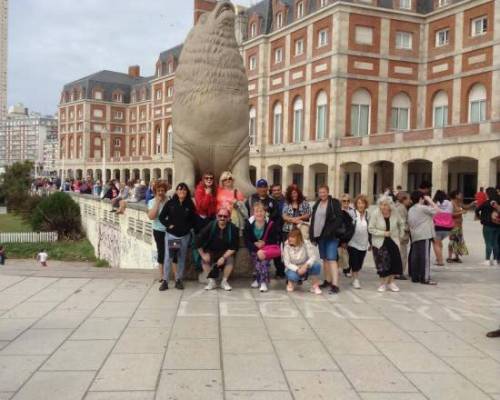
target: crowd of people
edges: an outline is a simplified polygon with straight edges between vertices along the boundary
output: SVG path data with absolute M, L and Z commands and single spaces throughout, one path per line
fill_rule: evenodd
M 258 180 L 255 193 L 247 198 L 239 191 L 231 173 L 223 172 L 217 185 L 214 174 L 206 172 L 196 187 L 193 198 L 187 185 L 183 183 L 178 184 L 172 197 L 166 196 L 170 186 L 164 181 L 157 181 L 152 188 L 153 197 L 148 202 L 148 216 L 151 220 L 158 253 L 158 267 L 161 272 L 160 290 L 167 290 L 171 269 L 175 276 L 175 287 L 182 290 L 187 255 L 191 248 L 192 258 L 200 273 L 200 281 L 206 281 L 205 290 L 217 289 L 219 280 L 221 289 L 232 290 L 229 280 L 235 266 L 235 254 L 242 246 L 248 250 L 255 277 L 250 286 L 263 292 L 268 292 L 272 265 L 276 277 L 286 279 L 286 291 L 292 292 L 309 280 L 311 293 L 320 294 L 325 290 L 332 294 L 339 293 L 340 270 L 351 280 L 352 288 L 361 289 L 361 272 L 368 252 L 372 253 L 377 273 L 380 278 L 379 292 L 400 290 L 395 281 L 409 279 L 413 282 L 428 285 L 437 284 L 431 277 L 431 251 L 435 251 L 435 265 L 442 266 L 446 263 L 461 263 L 468 252 L 463 233 L 463 215 L 474 206 L 476 215 L 482 224 L 486 250 L 485 265 L 500 264 L 500 248 L 499 189 L 490 188 L 479 192 L 475 202 L 465 206 L 461 192 L 453 191 L 449 195 L 438 189 L 431 198 L 431 185 L 425 182 L 414 192 L 386 190 L 378 199 L 376 207 L 371 209 L 368 197 L 361 194 L 353 200 L 346 193 L 339 199 L 332 197 L 326 185 L 319 187 L 316 202 L 309 203 L 297 185 L 289 185 L 284 194 L 281 185 L 269 185 L 265 179 Z M 445 260 L 443 241 L 448 238 L 448 256 Z

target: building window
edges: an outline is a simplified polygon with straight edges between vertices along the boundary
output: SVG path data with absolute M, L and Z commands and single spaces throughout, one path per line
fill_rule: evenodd
M 281 48 L 276 48 L 274 52 L 274 63 L 276 64 L 280 64 L 283 60 L 283 49 Z
M 124 115 L 122 111 L 116 111 L 114 117 L 115 115 L 115 119 L 118 120 L 123 120 L 123 117 Z
M 412 48 L 412 34 L 408 32 L 397 32 L 396 35 L 396 48 L 398 49 L 411 50 Z
M 97 100 L 101 100 L 103 99 L 103 95 L 102 91 L 98 90 L 97 89 L 94 93 L 94 99 Z
M 372 45 L 373 43 L 373 28 L 369 27 L 361 26 L 356 26 L 355 33 L 355 40 L 357 44 L 368 45 Z
M 319 2 L 319 6 L 320 8 L 324 7 L 328 4 L 328 0 L 320 0 Z
M 103 110 L 101 109 L 94 109 L 93 112 L 93 117 L 96 118 L 103 118 L 104 114 Z
M 256 36 L 257 34 L 257 27 L 256 23 L 252 23 L 250 27 L 250 37 L 252 38 Z
M 433 102 L 433 126 L 436 128 L 442 128 L 448 124 L 448 97 L 445 91 L 439 91 L 435 96 Z
M 158 99 L 158 101 L 162 99 L 162 91 L 161 89 L 157 89 L 155 93 L 156 99 L 157 101 Z
M 301 143 L 303 139 L 303 102 L 300 97 L 295 100 L 293 107 L 293 112 L 294 110 L 293 119 L 293 143 Z
M 327 29 L 323 29 L 318 32 L 318 47 L 323 47 L 327 45 L 328 43 L 328 31 Z
M 401 93 L 394 97 L 392 102 L 391 119 L 391 125 L 392 129 L 397 130 L 409 130 L 409 119 L 410 109 L 411 103 L 409 98 L 405 93 Z
M 123 94 L 121 93 L 114 93 L 113 96 L 113 100 L 114 102 L 118 102 L 122 103 L 123 101 Z
M 157 126 L 156 131 L 156 135 L 155 150 L 155 154 L 161 154 L 161 147 L 162 143 L 161 136 L 161 127 L 159 126 Z
M 443 29 L 436 32 L 435 43 L 436 47 L 441 47 L 445 46 L 449 44 L 449 32 L 451 31 L 447 28 Z
M 251 146 L 255 146 L 257 144 L 257 140 L 256 109 L 252 107 L 249 112 L 249 141 Z
M 174 88 L 173 86 L 169 86 L 167 89 L 167 97 L 171 98 L 172 97 L 173 97 Z
M 469 93 L 469 123 L 477 123 L 482 122 L 486 120 L 486 106 L 487 94 L 485 86 L 481 84 L 477 84 L 472 87 Z
M 450 4 L 450 0 L 438 0 L 437 3 L 437 7 L 442 7 L 447 5 Z
M 482 16 L 471 21 L 471 32 L 472 36 L 478 36 L 482 35 L 486 33 L 488 28 L 488 21 L 486 16 Z
M 145 140 L 144 138 L 140 138 L 140 144 L 139 151 L 139 155 L 143 155 L 145 152 Z
M 303 39 L 299 39 L 295 41 L 295 56 L 298 56 L 303 54 L 304 52 L 304 43 Z
M 279 102 L 275 104 L 273 111 L 273 144 L 281 144 L 282 142 L 282 109 L 281 102 L 280 104 Z
M 326 139 L 327 135 L 327 126 L 328 120 L 327 122 L 328 109 L 327 111 L 328 103 L 328 99 L 326 94 L 323 90 L 317 95 L 316 106 L 316 140 L 321 140 Z
M 411 5 L 411 0 L 400 0 L 399 3 L 399 8 L 402 9 L 407 10 L 411 10 L 412 6 Z
M 123 133 L 123 128 L 120 126 L 114 126 L 113 128 L 113 132 L 118 133 Z
M 301 2 L 298 2 L 296 6 L 297 7 L 296 12 L 296 18 L 299 19 L 303 17 L 304 15 L 304 4 L 301 0 Z
M 174 139 L 173 132 L 173 128 L 171 124 L 170 124 L 167 129 L 167 150 L 168 154 L 173 154 L 173 143 Z
M 367 136 L 369 133 L 369 125 L 370 113 L 371 97 L 368 91 L 362 89 L 355 92 L 352 98 L 351 109 L 351 135 L 360 137 L 361 136 Z
M 173 62 L 169 62 L 167 68 L 168 74 L 172 74 L 174 71 L 174 66 Z
M 131 156 L 135 156 L 136 154 L 136 142 L 135 138 L 132 138 L 130 141 L 130 154 Z
M 114 142 L 114 146 L 116 147 L 120 147 L 121 145 L 121 139 L 116 138 L 113 142 Z
M 279 29 L 283 27 L 283 16 L 282 12 L 281 12 L 276 15 L 276 28 Z
M 251 56 L 249 59 L 249 70 L 252 71 L 256 69 L 257 65 L 257 61 L 256 56 Z

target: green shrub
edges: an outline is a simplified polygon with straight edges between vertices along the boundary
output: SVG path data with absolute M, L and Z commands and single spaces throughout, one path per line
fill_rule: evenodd
M 79 240 L 84 236 L 83 232 L 79 205 L 67 194 L 63 192 L 56 192 L 42 199 L 29 217 L 29 221 L 35 231 L 57 231 L 60 240 Z

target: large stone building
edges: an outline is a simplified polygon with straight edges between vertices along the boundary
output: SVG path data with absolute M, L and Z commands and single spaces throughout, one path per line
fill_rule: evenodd
M 16 162 L 29 161 L 33 161 L 35 165 L 37 175 L 56 173 L 54 154 L 58 146 L 58 141 L 57 132 L 58 122 L 56 118 L 51 116 L 43 116 L 38 113 L 31 112 L 21 104 L 9 108 L 6 118 L 0 120 L 0 170 Z
M 249 8 L 239 10 L 237 27 L 249 79 L 250 105 L 251 177 L 267 177 L 271 182 L 298 183 L 309 196 L 314 196 L 318 184 L 328 183 L 336 195 L 342 192 L 376 194 L 386 187 L 400 185 L 411 190 L 423 180 L 431 180 L 435 189 L 460 189 L 470 198 L 478 186 L 499 184 L 500 177 L 500 2 L 489 0 L 264 0 Z M 104 71 L 66 85 L 62 93 L 60 108 L 61 174 L 78 176 L 106 171 L 106 177 L 174 177 L 171 148 L 175 135 L 171 122 L 175 70 L 181 50 L 180 46 L 161 53 L 157 60 L 155 76 L 142 78 L 137 67 L 131 67 L 128 74 Z M 195 0 L 195 22 L 201 13 L 214 7 L 216 0 Z
M 8 44 L 8 0 L 0 0 L 0 119 L 6 118 L 7 110 L 7 76 Z

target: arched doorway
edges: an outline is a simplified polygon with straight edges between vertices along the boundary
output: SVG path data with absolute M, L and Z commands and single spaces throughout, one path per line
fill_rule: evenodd
M 339 186 L 340 190 L 339 193 L 345 193 L 349 194 L 352 198 L 356 197 L 361 191 L 361 164 L 354 162 L 348 162 L 340 165 L 340 179 Z
M 422 182 L 428 182 L 432 183 L 432 162 L 427 160 L 421 159 L 415 159 L 407 162 L 407 186 L 402 188 L 410 192 L 417 190 Z
M 393 188 L 394 174 L 394 165 L 392 162 L 383 160 L 385 161 L 379 161 L 371 164 L 372 184 L 372 199 L 374 200 L 388 188 Z
M 282 179 L 282 167 L 278 165 L 273 165 L 268 167 L 268 180 L 271 185 L 274 184 L 283 184 Z
M 468 202 L 474 201 L 474 197 L 478 186 L 478 160 L 473 158 L 465 157 L 456 157 L 447 160 L 444 162 L 447 166 L 448 176 L 448 188 L 433 188 L 436 189 L 441 189 L 450 191 L 457 190 L 463 193 L 465 203 Z

